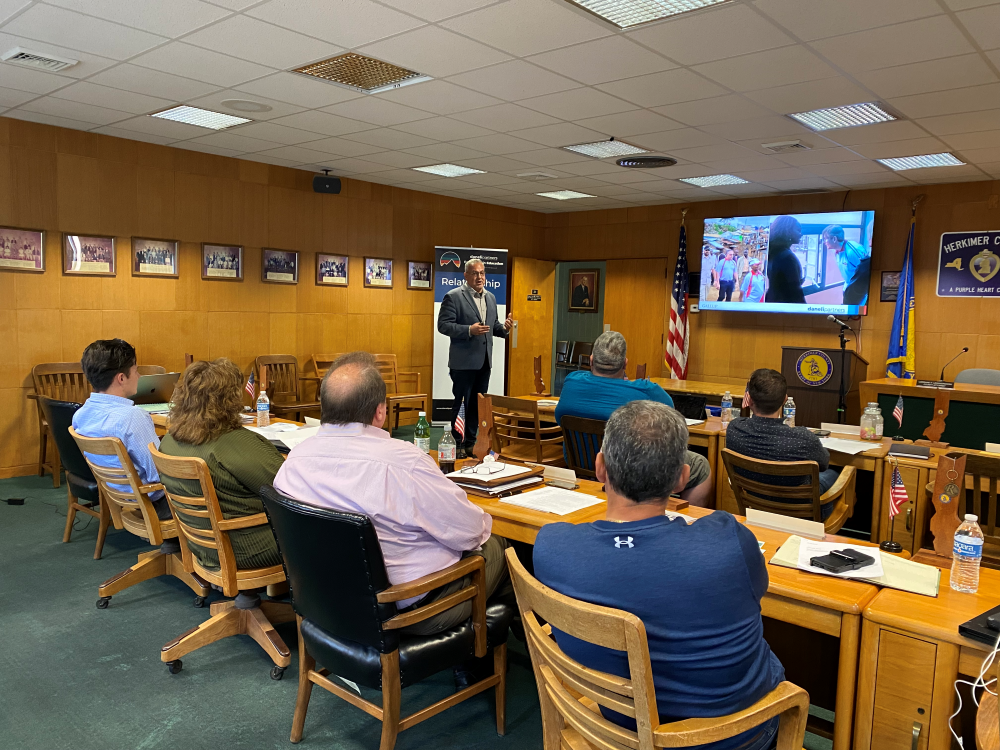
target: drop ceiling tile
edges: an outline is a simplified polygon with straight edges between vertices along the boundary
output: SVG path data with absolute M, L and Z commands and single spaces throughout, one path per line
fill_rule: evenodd
M 436 176 L 425 173 L 416 171 L 409 168 L 402 168 L 400 169 L 392 169 L 382 172 L 377 173 L 379 178 L 396 183 L 418 183 L 427 182 Z
M 495 173 L 507 171 L 515 171 L 520 172 L 531 171 L 534 165 L 508 156 L 498 156 L 494 155 L 475 158 L 463 159 L 462 165 L 472 168 L 482 170 L 488 173 Z M 480 175 L 470 175 L 469 178 L 480 178 Z
M 306 35 L 320 35 L 330 43 L 351 49 L 421 26 L 424 22 L 369 0 L 345 0 L 341 2 L 316 2 L 312 0 L 270 0 L 247 11 L 248 15 Z
M 147 116 L 139 116 L 117 123 L 115 127 L 128 131 L 134 131 L 167 138 L 176 141 L 203 136 L 210 132 L 206 129 L 186 124 Z
M 311 141 L 305 144 L 307 148 L 344 158 L 349 157 L 357 157 L 380 152 L 385 148 L 350 140 L 340 137 L 335 137 Z
M 548 52 L 531 57 L 529 61 L 572 79 L 591 85 L 655 73 L 678 67 L 674 63 L 622 36 L 612 36 Z
M 740 157 L 706 162 L 705 165 L 720 173 L 731 173 L 748 179 L 752 178 L 745 177 L 744 172 L 759 172 L 795 168 L 773 157 L 760 154 L 744 155 Z
M 451 79 L 454 83 L 506 100 L 518 100 L 568 90 L 579 86 L 576 82 L 545 70 L 522 60 L 513 60 L 508 62 L 457 75 Z
M 611 29 L 596 19 L 575 11 L 563 3 L 531 0 L 510 0 L 445 21 L 441 25 L 516 56 L 522 57 L 611 35 Z
M 597 88 L 643 107 L 652 107 L 714 97 L 724 94 L 726 90 L 704 77 L 686 69 L 677 69 L 608 83 L 597 86 Z
M 13 34 L 78 50 L 113 59 L 124 60 L 167 41 L 165 37 L 152 34 L 49 5 L 36 4 L 3 26 L 5 33 Z
M 760 88 L 762 80 L 772 85 L 783 85 L 813 81 L 836 76 L 837 72 L 818 57 L 804 47 L 795 45 L 708 63 L 696 66 L 693 70 L 735 91 L 747 91 Z
M 4 64 L 0 71 L 2 75 L 1 81 L 5 87 L 34 94 L 46 94 L 73 83 L 74 79 L 41 71 Z
M 491 130 L 447 117 L 435 117 L 415 122 L 399 125 L 396 129 L 438 141 L 452 141 L 493 134 Z
M 984 49 L 988 50 L 1000 47 L 1000 5 L 989 5 L 961 12 L 957 14 L 959 21 L 968 31 L 979 45 Z
M 515 131 L 510 134 L 520 138 L 547 146 L 559 147 L 601 140 L 605 137 L 602 133 L 588 129 L 572 123 L 559 123 L 546 126 Z
M 31 5 L 32 0 L 0 0 L 0 23 L 5 21 L 21 10 Z
M 496 0 L 381 0 L 384 4 L 431 22 L 439 21 L 449 17 L 468 12 L 489 4 Z
M 20 73 L 27 74 L 33 73 L 43 76 L 49 75 L 59 79 L 84 79 L 117 64 L 117 60 L 111 59 L 108 55 L 103 56 L 46 42 L 42 43 L 36 40 L 8 33 L 9 28 L 5 26 L 0 36 L 0 51 L 4 52 L 19 46 L 30 50 L 51 53 L 77 62 L 76 64 L 56 74 L 43 71 L 6 64 L 1 65 L 3 84 L 16 89 L 31 90 L 20 86 L 14 86 L 10 78 Z
M 944 136 L 942 140 L 952 149 L 960 151 L 994 147 L 1000 143 L 1000 130 L 988 130 L 977 132 L 956 134 Z
M 684 127 L 683 125 L 648 110 L 639 109 L 626 112 L 578 120 L 578 124 L 596 131 L 610 134 L 622 138 Z
M 574 121 L 581 119 L 624 112 L 635 109 L 635 105 L 591 88 L 580 88 L 519 101 L 521 105 L 563 120 Z
M 751 118 L 767 117 L 773 113 L 739 95 L 733 94 L 713 98 L 668 105 L 654 108 L 655 111 L 681 123 L 692 126 L 697 126 L 738 121 Z
M 391 128 L 381 128 L 347 135 L 343 139 L 375 146 L 382 149 L 400 150 L 429 144 L 437 140 L 446 140 L 444 139 L 432 139 Z
M 584 161 L 593 161 L 587 157 L 583 157 L 579 154 L 559 148 L 536 149 L 524 152 L 516 152 L 508 156 L 512 158 L 519 159 L 538 166 L 558 166 L 570 163 Z
M 511 103 L 505 103 L 455 114 L 455 119 L 489 128 L 499 132 L 507 132 L 527 128 L 544 126 L 557 123 L 558 119 L 525 108 Z
M 0 107 L 14 107 L 24 103 L 36 97 L 36 94 L 7 88 L 0 88 Z
M 400 169 L 410 169 L 417 166 L 421 166 L 426 164 L 426 160 L 422 157 L 416 156 L 398 151 L 387 151 L 369 154 L 365 156 L 365 160 Z
M 381 126 L 394 125 L 432 117 L 430 113 L 390 101 L 368 96 L 359 99 L 355 99 L 338 104 L 323 108 L 326 113 L 370 123 Z
M 841 186 L 853 188 L 862 188 L 897 187 L 913 183 L 898 173 L 888 172 L 881 173 L 871 173 L 844 175 L 839 175 L 832 181 Z
M 330 136 L 337 136 L 371 129 L 376 127 L 370 124 L 320 111 L 310 110 L 279 118 L 273 122 L 290 127 Z
M 184 42 L 200 47 L 279 69 L 294 67 L 341 53 L 345 49 L 244 15 L 236 15 L 185 37 Z
M 242 84 L 237 89 L 241 91 L 311 109 L 323 107 L 364 96 L 358 92 L 353 91 L 300 74 L 285 72 L 280 72 Z
M 270 122 L 254 122 L 240 126 L 232 131 L 244 135 L 269 141 L 283 145 L 296 145 L 324 138 L 321 134 L 315 133 Z
M 991 62 L 996 66 L 1000 66 L 1000 50 L 994 50 L 986 53 Z
M 796 180 L 777 181 L 769 183 L 768 187 L 781 191 L 806 190 L 837 190 L 839 183 L 827 180 L 817 177 L 810 177 Z M 881 179 L 889 178 L 890 183 L 896 181 L 891 179 L 894 176 L 890 174 L 885 176 Z
M 12 109 L 4 113 L 4 117 L 50 125 L 77 130 L 89 130 L 95 127 L 93 123 L 81 121 L 19 109 Z
M 944 0 L 945 4 L 950 8 L 957 11 L 988 5 L 994 5 L 1000 3 L 1000 0 Z
M 292 161 L 298 164 L 310 163 L 319 164 L 331 160 L 331 154 L 320 151 L 303 146 L 284 146 L 260 152 L 258 152 L 265 156 L 275 157 Z
M 762 139 L 770 141 L 793 140 L 811 135 L 812 131 L 800 125 L 789 118 L 780 116 L 772 116 L 738 121 L 701 126 L 702 131 L 727 139 L 735 141 L 743 139 Z
M 363 159 L 347 158 L 348 159 L 329 160 L 317 163 L 331 167 L 335 170 L 340 170 L 349 171 L 356 174 L 368 174 L 389 171 L 392 167 Z
M 407 153 L 424 157 L 430 160 L 427 164 L 450 163 L 465 165 L 465 160 L 486 156 L 484 152 L 455 144 L 439 143 L 406 149 Z
M 676 150 L 671 155 L 693 162 L 700 163 L 747 158 L 754 155 L 753 151 L 733 143 L 724 143 L 715 145 Z
M 962 151 L 963 160 L 970 164 L 987 163 L 1000 160 L 1000 145 L 994 145 L 989 147 L 974 149 L 966 149 Z
M 178 37 L 229 15 L 226 10 L 199 0 L 171 0 L 167 3 L 160 0 L 48 0 L 48 4 L 58 6 L 167 37 Z
M 734 174 L 753 183 L 767 183 L 784 180 L 803 179 L 808 179 L 814 176 L 795 167 L 786 167 L 779 169 L 755 170 L 733 170 L 727 167 L 724 172 Z M 714 168 L 722 168 L 721 165 L 709 164 Z
M 483 198 L 494 198 L 515 195 L 513 191 L 498 187 L 484 187 L 474 187 L 466 188 L 464 192 L 472 196 Z
M 562 172 L 577 176 L 597 176 L 602 179 L 604 175 L 617 174 L 623 169 L 615 164 L 613 160 L 602 160 L 590 159 L 584 162 L 575 162 L 559 166 Z
M 868 159 L 892 158 L 928 154 L 940 153 L 948 150 L 943 141 L 933 137 L 925 137 L 901 141 L 869 143 L 855 145 L 850 148 Z
M 606 185 L 601 185 L 591 188 L 590 192 L 596 196 L 601 197 L 614 197 L 635 192 L 633 188 L 622 185 L 614 185 L 608 184 Z
M 850 72 L 858 72 L 969 53 L 975 50 L 948 16 L 937 16 L 920 20 L 907 22 L 818 41 L 812 44 L 813 48 L 835 64 Z
M 196 151 L 234 158 L 242 156 L 244 152 L 211 145 L 189 140 L 174 144 L 174 146 L 182 149 Z
M 996 82 L 998 78 L 978 53 L 941 59 L 860 72 L 856 74 L 857 79 L 880 97 L 886 99 L 962 87 Z
M 618 184 L 628 184 L 658 181 L 659 177 L 650 173 L 654 170 L 645 170 L 625 169 L 616 167 L 617 171 L 610 173 L 600 175 L 601 180 L 609 183 Z
M 491 172 L 469 175 L 464 178 L 467 182 L 474 183 L 485 186 L 501 186 L 520 181 L 516 174 L 511 175 Z M 517 172 L 535 171 L 536 168 L 527 165 L 523 165 Z M 477 165 L 472 168 L 482 168 Z
M 850 146 L 860 144 L 907 140 L 927 136 L 927 132 L 914 122 L 905 120 L 896 121 L 863 126 L 844 128 L 826 131 L 822 134 L 829 140 L 839 144 Z
M 751 53 L 791 44 L 795 41 L 767 19 L 747 5 L 732 3 L 702 12 L 685 15 L 676 19 L 649 25 L 626 35 L 684 65 L 692 65 L 733 56 Z
M 298 166 L 298 162 L 292 160 L 284 159 L 277 157 L 263 155 L 259 153 L 247 154 L 240 158 L 252 161 L 285 167 L 294 168 Z
M 975 132 L 1000 129 L 1000 109 L 993 109 L 984 111 L 955 115 L 948 115 L 921 119 L 917 123 L 935 135 L 942 136 L 959 133 Z
M 457 145 L 463 145 L 493 155 L 501 155 L 529 151 L 537 147 L 535 143 L 506 134 L 489 134 L 457 141 Z
M 265 121 L 304 111 L 302 107 L 258 96 L 252 96 L 240 91 L 231 89 L 223 89 L 209 95 L 188 101 L 191 105 L 237 116 L 244 117 L 257 121 Z M 235 109 L 223 103 L 231 99 L 249 100 L 272 107 L 270 111 L 249 113 Z
M 407 86 L 378 94 L 378 98 L 418 108 L 441 115 L 448 115 L 500 104 L 500 100 L 443 80 L 430 80 L 417 85 Z
M 137 93 L 99 85 L 86 81 L 79 81 L 54 93 L 55 97 L 85 104 L 100 106 L 135 114 L 145 114 L 169 107 L 175 103 L 171 100 L 153 97 Z
M 145 94 L 179 102 L 184 102 L 210 93 L 218 88 L 214 85 L 147 68 L 129 64 L 122 64 L 92 76 L 88 81 L 98 84 L 141 94 Z
M 179 42 L 172 42 L 153 51 L 136 58 L 132 62 L 140 66 L 222 86 L 234 86 L 273 73 L 273 69 Z
M 176 142 L 176 139 L 132 130 L 127 130 L 114 126 L 102 126 L 104 127 L 93 128 L 92 131 L 98 133 L 115 137 L 161 145 L 165 145 Z
M 797 166 L 810 167 L 810 165 L 839 163 L 859 160 L 863 157 L 845 148 L 839 147 L 825 147 L 807 151 L 802 151 L 775 155 L 775 157 L 786 163 Z
M 806 41 L 845 34 L 879 26 L 884 26 L 940 14 L 942 10 L 935 0 L 880 0 L 876 3 L 869 0 L 838 0 L 835 4 L 822 0 L 755 0 L 756 7 L 801 39 Z
M 988 179 L 978 166 L 968 165 L 964 166 L 944 167 L 908 170 L 907 178 L 919 184 L 933 184 L 978 181 L 984 181 Z
M 261 0 L 204 0 L 210 4 L 219 6 L 230 10 L 237 11 L 244 9 L 259 2 Z
M 130 118 L 131 113 L 94 105 L 50 97 L 44 97 L 20 106 L 22 110 L 84 122 L 92 123 L 91 127 L 98 125 L 107 125 Z
M 682 128 L 659 133 L 645 134 L 634 139 L 637 145 L 656 151 L 668 153 L 675 149 L 682 149 L 699 147 L 726 143 L 724 140 L 692 128 Z
M 841 175 L 871 173 L 875 172 L 885 173 L 888 169 L 877 162 L 866 159 L 861 160 L 822 164 L 814 164 L 803 168 L 808 172 L 821 176 L 834 178 Z
M 891 106 L 906 116 L 916 119 L 941 115 L 954 114 L 990 109 L 1000 103 L 1000 82 L 982 85 L 903 97 L 888 100 Z
M 440 78 L 509 60 L 508 55 L 460 35 L 436 26 L 425 26 L 361 48 L 357 52 L 408 68 L 424 74 Z
M 184 142 L 228 149 L 241 152 L 254 152 L 263 151 L 275 148 L 278 144 L 274 142 L 248 136 L 239 131 L 221 131 Z
M 809 111 L 815 109 L 852 104 L 872 100 L 871 93 L 841 75 L 820 80 L 759 89 L 746 92 L 745 96 L 761 105 L 781 114 Z

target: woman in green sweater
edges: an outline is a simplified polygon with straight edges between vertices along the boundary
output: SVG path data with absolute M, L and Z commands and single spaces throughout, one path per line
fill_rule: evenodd
M 241 426 L 243 382 L 242 373 L 235 363 L 224 357 L 211 362 L 195 361 L 185 370 L 173 393 L 169 432 L 161 442 L 160 451 L 171 456 L 202 458 L 207 464 L 224 518 L 229 519 L 253 515 L 265 511 L 258 493 L 260 486 L 270 485 L 283 462 L 282 456 L 267 439 Z M 266 567 L 282 564 L 270 525 L 232 531 L 229 535 L 238 569 Z M 202 496 L 202 491 L 197 480 L 183 480 L 161 475 L 161 481 L 174 498 Z M 190 550 L 205 568 L 219 568 L 218 552 L 189 542 Z M 187 516 L 185 522 L 197 528 L 211 529 L 208 519 Z

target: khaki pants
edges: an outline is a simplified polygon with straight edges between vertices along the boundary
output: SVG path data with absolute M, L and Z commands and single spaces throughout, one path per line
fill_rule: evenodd
M 491 535 L 479 550 L 464 553 L 463 557 L 474 555 L 483 556 L 485 563 L 485 581 L 487 600 L 496 595 L 512 595 L 513 590 L 510 582 L 505 553 L 509 543 L 504 538 Z M 404 628 L 401 632 L 420 635 L 431 635 L 454 627 L 470 618 L 472 614 L 472 601 L 468 600 L 426 620 Z M 400 611 L 409 611 L 428 604 L 458 591 L 472 582 L 469 576 L 450 583 L 425 595 L 423 599 Z

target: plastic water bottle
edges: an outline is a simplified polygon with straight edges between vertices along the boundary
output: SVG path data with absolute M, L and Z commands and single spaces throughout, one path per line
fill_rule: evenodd
M 793 398 L 789 396 L 786 401 L 783 407 L 783 422 L 790 427 L 795 427 L 795 415 L 796 409 Z
M 265 390 L 261 390 L 256 402 L 257 418 L 257 427 L 267 427 L 270 423 L 270 402 Z
M 421 411 L 419 414 L 418 422 L 415 429 L 414 442 L 417 448 L 426 453 L 430 453 L 430 427 L 426 419 L 426 413 Z
M 732 420 L 732 397 L 731 392 L 727 390 L 723 396 L 721 404 L 721 417 L 722 425 L 725 426 Z
M 456 443 L 452 435 L 451 430 L 446 429 L 443 436 L 438 445 L 438 451 L 439 465 L 448 462 L 454 463 L 456 459 L 457 448 Z
M 966 514 L 963 522 L 956 531 L 954 539 L 953 554 L 953 560 L 950 579 L 952 589 L 960 592 L 971 593 L 976 593 L 978 589 L 979 577 L 979 570 L 983 552 L 984 536 L 977 522 L 978 518 L 973 514 Z

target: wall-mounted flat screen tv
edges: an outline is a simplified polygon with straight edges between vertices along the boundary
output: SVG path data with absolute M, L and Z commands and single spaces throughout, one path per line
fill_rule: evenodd
M 874 211 L 847 211 L 841 212 L 710 218 L 705 220 L 700 275 L 699 305 L 702 310 L 721 310 L 823 314 L 850 316 L 867 314 L 869 290 Z

